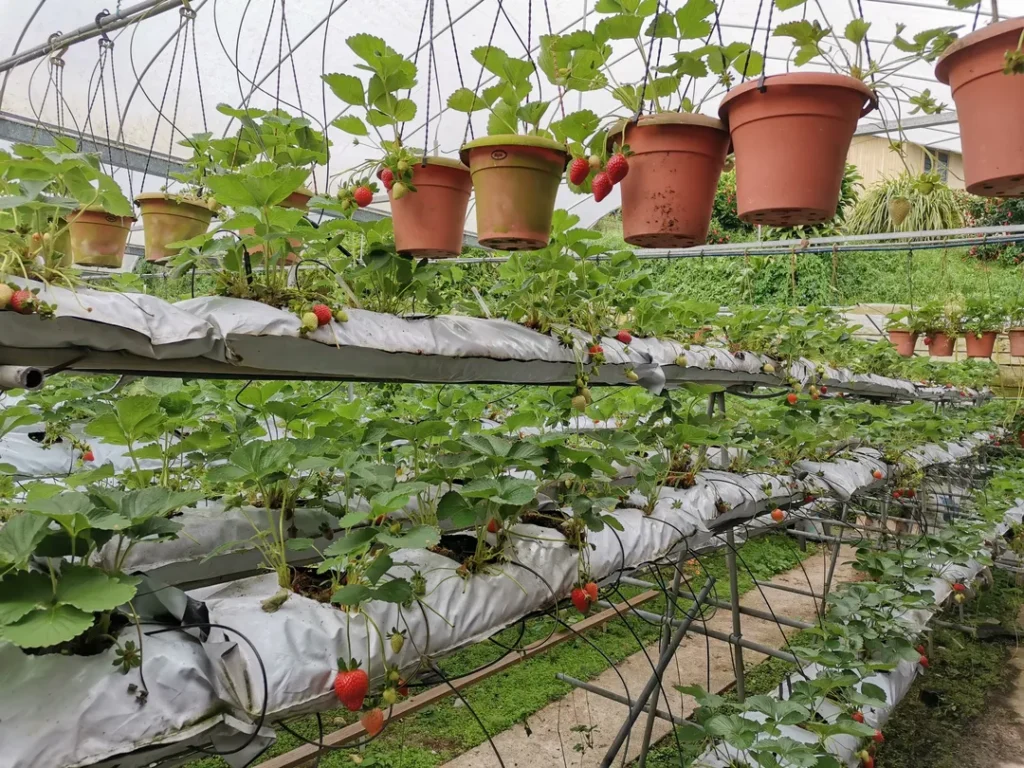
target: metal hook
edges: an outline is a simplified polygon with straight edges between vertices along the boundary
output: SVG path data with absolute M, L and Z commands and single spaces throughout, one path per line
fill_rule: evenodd
M 103 30 L 102 19 L 110 15 L 109 9 L 104 9 L 95 15 L 95 23 L 100 32 L 100 45 L 106 44 L 113 45 L 113 41 L 108 37 L 107 33 Z
M 57 31 L 48 36 L 48 43 L 52 49 L 50 55 L 51 64 L 57 66 L 64 66 L 63 56 L 68 49 L 67 45 L 56 47 L 53 43 L 64 35 L 61 31 Z
M 190 0 L 181 0 L 182 6 L 179 11 L 179 12 L 183 19 L 194 20 L 196 17 L 196 11 L 190 6 Z M 282 1 L 283 6 L 283 0 Z

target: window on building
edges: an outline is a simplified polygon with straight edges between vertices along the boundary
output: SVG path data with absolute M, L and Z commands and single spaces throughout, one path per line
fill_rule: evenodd
M 948 179 L 949 157 L 949 152 L 931 151 L 926 149 L 924 157 L 924 172 L 929 173 L 933 172 L 937 173 L 942 182 L 946 183 Z

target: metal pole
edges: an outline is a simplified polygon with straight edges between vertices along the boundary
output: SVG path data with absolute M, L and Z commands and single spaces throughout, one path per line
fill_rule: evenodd
M 94 23 L 84 26 L 65 35 L 61 35 L 48 42 L 23 51 L 0 62 L 0 72 L 4 72 L 25 63 L 44 57 L 52 52 L 89 39 L 95 38 L 148 17 L 155 16 L 182 5 L 182 0 L 146 0 L 123 10 L 120 14 L 101 17 Z
M 727 544 L 726 558 L 729 577 L 730 597 L 732 616 L 732 635 L 736 641 L 733 645 L 733 650 L 736 679 L 736 692 L 738 700 L 742 703 L 745 699 L 745 688 L 742 646 L 739 642 L 742 638 L 738 583 L 738 574 L 736 560 L 735 542 L 733 528 L 727 532 L 726 540 Z
M 758 580 L 754 579 L 754 584 L 763 587 L 775 589 L 814 598 L 815 599 L 821 599 L 822 596 L 812 590 L 805 590 L 800 588 Z M 793 530 L 789 533 L 795 533 Z
M 824 616 L 827 597 L 829 593 L 834 575 L 836 565 L 840 554 L 840 550 L 843 542 L 843 528 L 839 527 L 839 537 L 833 543 L 832 556 L 819 608 L 820 615 Z M 840 508 L 840 523 L 845 522 L 848 505 L 844 502 Z
M 700 609 L 702 603 L 707 597 L 715 582 L 714 577 L 709 576 L 696 602 L 687 612 L 684 619 L 678 622 L 673 622 L 675 629 L 668 643 L 657 662 L 654 672 L 635 702 L 628 715 L 600 764 L 602 768 L 610 768 L 644 706 L 646 705 L 655 689 L 659 687 L 664 673 L 683 637 Z
M 556 679 L 616 702 L 631 707 L 635 704 L 634 700 L 595 685 L 578 680 L 562 673 L 556 673 Z M 687 720 L 660 709 L 652 709 L 652 704 L 648 703 L 643 709 L 664 720 L 671 722 L 676 725 L 684 725 Z

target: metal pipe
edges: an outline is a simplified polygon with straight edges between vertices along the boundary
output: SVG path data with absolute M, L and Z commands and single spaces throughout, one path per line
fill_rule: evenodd
M 762 620 L 774 622 L 798 629 L 808 629 L 817 625 L 783 616 L 773 615 L 769 612 L 740 605 L 741 614 Z M 659 589 L 657 585 L 630 577 L 622 577 L 618 580 L 624 584 L 641 587 L 648 589 Z M 705 602 L 716 607 L 725 608 L 732 607 L 728 602 L 709 597 Z M 690 600 L 696 599 L 693 593 L 687 590 L 677 590 L 678 596 Z
M 79 28 L 65 35 L 60 35 L 49 41 L 0 61 L 0 72 L 4 72 L 25 63 L 44 57 L 52 52 L 92 38 L 107 34 L 112 31 L 136 22 L 146 17 L 156 16 L 174 8 L 182 6 L 182 0 L 146 0 L 121 11 L 121 14 L 98 17 L 94 23 Z
M 820 600 L 822 596 L 812 590 L 806 590 L 796 587 L 757 580 L 752 581 L 757 586 L 775 589 L 809 597 Z M 790 533 L 795 533 L 795 531 L 790 531 Z
M 769 656 L 797 665 L 801 663 L 795 655 L 746 639 L 741 639 L 737 642 L 744 648 L 764 655 Z M 689 631 L 730 644 L 737 644 L 730 634 L 708 628 L 700 623 L 691 623 Z M 648 621 L 657 623 L 663 621 L 663 616 L 652 612 L 639 609 L 631 609 L 633 614 Z M 612 605 L 606 601 L 598 601 L 598 605 L 606 608 Z M 675 620 L 673 624 L 678 626 L 681 620 Z
M 655 689 L 660 686 L 662 677 L 683 637 L 699 611 L 701 604 L 716 583 L 714 577 L 709 577 L 701 591 L 697 601 L 687 612 L 683 620 L 671 622 L 674 630 L 669 642 L 661 654 L 652 675 L 638 697 L 601 762 L 601 768 L 609 768 L 614 761 L 633 726 Z
M 726 562 L 728 571 L 730 592 L 730 605 L 732 616 L 732 635 L 736 641 L 733 645 L 733 650 L 736 679 L 736 693 L 738 700 L 742 703 L 745 699 L 745 692 L 744 667 L 741 641 L 742 637 L 740 605 L 740 594 L 738 588 L 738 574 L 734 534 L 734 530 L 730 529 L 726 536 Z
M 635 704 L 634 700 L 622 695 L 583 681 L 578 680 L 562 673 L 556 673 L 555 678 L 561 681 L 632 708 Z M 660 709 L 655 708 L 652 715 L 677 725 L 684 725 L 687 720 Z M 642 710 L 652 714 L 651 704 L 647 703 Z
M 24 389 L 30 391 L 35 391 L 41 388 L 45 380 L 45 374 L 41 369 L 34 367 L 25 367 L 2 365 L 0 369 L 0 390 Z

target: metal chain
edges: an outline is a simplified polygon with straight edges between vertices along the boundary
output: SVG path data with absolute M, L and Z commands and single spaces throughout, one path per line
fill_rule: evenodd
M 428 66 L 426 81 L 426 90 L 427 88 L 426 100 L 423 161 L 425 167 L 429 149 L 430 121 L 431 94 L 432 88 L 431 79 L 434 73 L 434 0 L 427 0 L 429 8 L 429 19 Z
M 205 106 L 198 54 L 197 50 L 195 22 L 195 16 L 194 12 L 191 19 L 192 31 L 192 44 L 194 64 L 197 84 L 198 95 L 204 132 L 208 132 L 208 127 L 207 116 Z
M 496 30 L 497 24 L 503 10 L 502 5 L 502 0 L 497 0 L 497 5 L 498 9 L 495 15 L 484 56 L 484 62 L 481 63 L 481 67 L 476 86 L 473 95 L 474 100 L 476 99 L 481 87 L 486 63 Z M 465 143 L 472 129 L 472 111 L 467 115 L 467 128 L 464 134 L 463 143 Z

